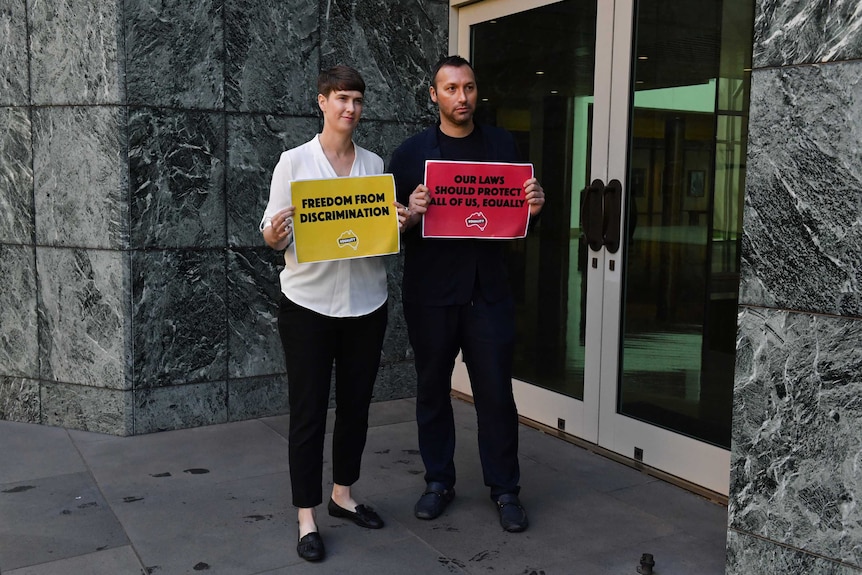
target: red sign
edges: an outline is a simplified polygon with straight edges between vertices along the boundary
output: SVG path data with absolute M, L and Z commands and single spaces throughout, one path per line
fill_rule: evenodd
M 533 177 L 533 164 L 523 164 L 480 162 L 459 162 L 435 160 L 427 160 L 425 168 L 425 184 L 428 188 L 431 202 L 423 218 L 422 227 L 423 237 L 444 238 L 476 238 L 505 239 L 526 237 L 529 219 L 529 208 L 525 196 L 523 183 Z

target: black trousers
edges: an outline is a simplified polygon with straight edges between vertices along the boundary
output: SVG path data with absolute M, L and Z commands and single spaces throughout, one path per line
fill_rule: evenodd
M 368 410 L 379 365 L 388 316 L 386 303 L 367 316 L 348 318 L 335 318 L 322 315 L 302 307 L 282 295 L 279 306 L 278 327 L 284 351 L 288 380 L 290 416 L 289 427 L 289 461 L 293 505 L 304 508 L 314 507 L 322 503 L 322 472 L 325 431 L 333 363 L 336 371 L 336 415 L 332 448 L 333 482 L 343 485 L 352 485 L 359 478 L 362 454 L 365 447 L 368 423 Z
M 426 469 L 425 480 L 441 482 L 449 487 L 454 486 L 456 478 L 454 462 L 455 428 L 451 400 L 451 378 L 458 352 L 462 350 L 470 379 L 477 416 L 479 452 L 485 484 L 490 487 L 492 500 L 503 493 L 519 493 L 518 418 L 511 383 L 514 342 L 514 305 L 511 299 L 490 303 L 477 296 L 472 303 L 464 305 L 439 307 L 404 301 L 404 310 L 418 378 L 416 412 L 420 452 Z

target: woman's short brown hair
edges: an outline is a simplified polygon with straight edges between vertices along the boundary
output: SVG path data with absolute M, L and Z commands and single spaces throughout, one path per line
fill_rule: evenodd
M 336 65 L 320 73 L 317 83 L 318 93 L 326 97 L 333 91 L 338 91 L 355 90 L 364 94 L 366 85 L 358 71 L 351 67 L 344 65 Z

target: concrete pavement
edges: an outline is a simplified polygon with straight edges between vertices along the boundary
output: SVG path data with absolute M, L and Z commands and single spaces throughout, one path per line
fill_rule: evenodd
M 296 514 L 291 506 L 287 458 L 288 415 L 124 438 L 36 425 L 0 421 L 0 572 L 4 575 L 160 575 L 193 574 L 267 575 L 338 574 L 636 575 L 642 553 L 654 555 L 656 575 L 719 575 L 725 572 L 726 507 L 527 426 L 521 426 L 522 501 L 530 515 L 531 529 L 521 534 L 504 533 L 480 475 L 473 405 L 454 400 L 458 430 L 456 499 L 436 521 L 420 521 L 412 516 L 412 507 L 424 487 L 422 462 L 418 454 L 412 399 L 373 404 L 362 478 L 353 488 L 356 499 L 375 508 L 388 524 L 382 530 L 365 530 L 326 514 L 325 505 L 318 509 L 318 523 L 329 554 L 323 563 L 309 564 L 296 557 Z M 325 479 L 331 475 L 328 460 L 331 436 L 327 436 Z

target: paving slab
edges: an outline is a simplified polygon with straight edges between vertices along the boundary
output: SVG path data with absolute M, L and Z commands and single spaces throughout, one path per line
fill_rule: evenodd
M 166 477 L 178 487 L 189 485 L 202 485 L 287 471 L 287 441 L 258 419 L 240 422 L 130 437 L 118 437 L 89 442 L 75 442 L 97 481 L 114 491 L 126 490 L 130 496 L 137 489 L 166 483 Z
M 63 428 L 3 421 L 0 436 L 0 453 L 3 457 L 0 461 L 0 485 L 26 480 L 85 471 L 86 467 L 67 430 Z
M 197 485 L 165 482 L 161 487 L 155 487 L 128 497 L 109 496 L 109 500 L 143 564 L 152 574 L 191 573 L 197 571 L 225 574 L 246 575 L 282 566 L 298 559 L 290 542 L 295 532 L 295 514 L 289 503 L 289 480 L 287 472 L 264 476 Z
M 24 482 L 0 485 L 0 573 L 18 568 L 87 554 L 110 548 L 128 545 L 129 541 L 122 527 L 91 476 L 85 472 L 40 478 Z
M 130 545 L 66 559 L 45 563 L 2 572 L 6 575 L 125 575 L 135 575 L 146 572 Z
M 412 536 L 380 545 L 367 547 L 342 546 L 339 538 L 333 538 L 333 545 L 327 544 L 327 556 L 324 562 L 314 564 L 305 562 L 267 572 L 260 575 L 310 575 L 333 574 L 367 575 L 456 575 L 468 573 L 456 562 L 442 555 L 418 538 Z
M 681 490 L 677 487 L 660 480 L 654 480 L 643 484 L 620 489 L 610 492 L 609 495 L 654 516 L 661 518 L 683 533 L 695 533 L 702 538 L 717 542 L 724 546 L 727 532 L 727 510 L 725 506 Z
M 597 571 L 582 571 L 586 573 L 594 573 L 601 575 L 637 574 L 637 568 L 644 553 L 650 553 L 653 557 L 655 575 L 695 575 L 706 574 L 725 575 L 725 546 L 723 540 L 711 541 L 676 532 L 671 535 L 646 540 L 630 545 L 620 545 L 614 553 L 605 553 L 587 554 L 583 559 L 583 563 L 596 566 Z

